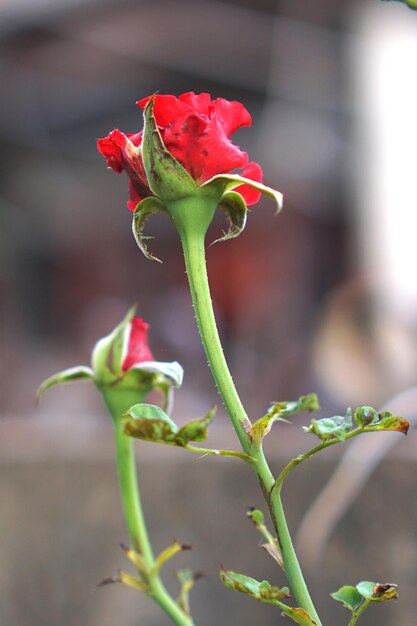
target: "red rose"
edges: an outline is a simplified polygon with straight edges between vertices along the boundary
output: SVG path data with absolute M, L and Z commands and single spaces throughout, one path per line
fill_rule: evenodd
M 155 361 L 148 345 L 148 339 L 147 335 L 149 325 L 142 319 L 137 317 L 133 317 L 128 328 L 127 350 L 122 362 L 122 371 L 124 372 L 141 363 Z
M 219 98 L 212 101 L 209 94 L 196 94 L 189 92 L 177 97 L 170 95 L 155 95 L 154 112 L 157 124 L 166 148 L 182 165 L 197 183 L 202 184 L 218 174 L 229 174 L 236 169 L 243 169 L 242 176 L 258 182 L 262 182 L 262 170 L 258 164 L 248 162 L 248 155 L 230 141 L 230 136 L 240 128 L 251 124 L 251 116 L 242 104 Z M 141 154 L 142 133 L 127 135 L 118 130 L 114 130 L 106 137 L 98 140 L 97 145 L 99 152 L 106 158 L 108 167 L 119 173 L 125 171 L 129 178 L 129 195 L 128 208 L 133 211 L 139 202 L 145 198 L 153 195 L 148 184 Z M 258 202 L 261 192 L 246 185 L 241 185 L 234 190 L 242 195 L 248 206 Z M 140 100 L 138 104 L 143 110 L 151 97 Z

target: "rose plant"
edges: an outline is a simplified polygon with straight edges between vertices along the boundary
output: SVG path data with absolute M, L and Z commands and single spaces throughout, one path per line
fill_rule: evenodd
M 178 573 L 181 589 L 177 601 L 167 592 L 160 575 L 163 564 L 185 547 L 175 543 L 155 558 L 149 540 L 139 495 L 132 442 L 136 438 L 182 448 L 194 452 L 235 457 L 247 463 L 257 478 L 271 518 L 273 533 L 267 528 L 262 511 L 250 509 L 248 515 L 267 543 L 263 544 L 284 572 L 288 585 L 280 587 L 228 570 L 221 569 L 220 577 L 224 585 L 278 608 L 282 614 L 303 626 L 322 626 L 321 621 L 307 587 L 293 545 L 281 501 L 281 493 L 285 479 L 292 470 L 316 453 L 365 433 L 388 430 L 406 433 L 409 425 L 403 418 L 365 406 L 347 410 L 344 415 L 312 420 L 305 431 L 318 439 L 318 444 L 289 462 L 276 477 L 272 472 L 263 451 L 263 441 L 275 422 L 287 420 L 298 411 L 313 412 L 319 408 L 315 394 L 302 395 L 298 400 L 274 403 L 267 408 L 264 415 L 254 419 L 248 416 L 236 389 L 225 358 L 216 325 L 206 269 L 205 237 L 218 207 L 226 213 L 231 227 L 222 240 L 238 236 L 246 225 L 247 206 L 256 204 L 262 194 L 270 196 L 281 210 L 283 195 L 262 183 L 262 169 L 229 139 L 236 130 L 251 124 L 251 117 L 243 105 L 220 98 L 214 100 L 208 95 L 189 92 L 177 97 L 170 95 L 155 95 L 139 100 L 138 105 L 144 112 L 144 128 L 137 133 L 127 134 L 116 129 L 96 143 L 111 170 L 127 173 L 129 184 L 128 208 L 133 212 L 133 232 L 139 246 L 148 258 L 154 258 L 144 243 L 143 228 L 148 217 L 158 210 L 167 213 L 179 233 L 196 318 L 206 356 L 220 395 L 241 446 L 241 450 L 215 450 L 193 445 L 204 440 L 215 412 L 214 407 L 204 416 L 179 427 L 170 417 L 171 391 L 182 382 L 182 370 L 178 363 L 160 363 L 154 360 L 147 342 L 147 325 L 131 310 L 112 333 L 98 342 L 93 352 L 91 367 L 82 366 L 59 373 L 43 383 L 41 393 L 57 383 L 89 378 L 95 382 L 113 419 L 115 429 L 116 453 L 121 495 L 131 545 L 124 550 L 138 572 L 135 576 L 122 572 L 105 582 L 119 581 L 146 594 L 158 603 L 174 624 L 190 626 L 196 623 L 191 616 L 188 595 L 195 581 L 193 573 L 185 569 Z M 352 612 L 348 626 L 354 626 L 369 604 L 384 602 L 397 597 L 397 587 L 392 584 L 363 581 L 354 586 L 344 586 L 332 596 Z M 156 389 L 163 392 L 163 406 L 147 403 L 147 394 Z

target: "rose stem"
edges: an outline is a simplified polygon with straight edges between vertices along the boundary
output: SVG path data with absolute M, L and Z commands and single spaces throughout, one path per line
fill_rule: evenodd
M 134 448 L 134 440 L 124 433 L 122 417 L 130 407 L 145 400 L 146 392 L 141 395 L 137 391 L 131 392 L 125 389 L 117 390 L 109 386 L 100 389 L 107 407 L 113 419 L 115 439 L 117 469 L 121 499 L 129 536 L 132 548 L 142 556 L 148 571 L 147 579 L 149 586 L 149 595 L 163 610 L 177 626 L 194 626 L 194 621 L 181 608 L 168 592 L 155 567 L 155 560 L 145 521 L 141 503 L 136 468 Z
M 181 212 L 174 221 L 181 237 L 187 275 L 196 318 L 201 338 L 212 374 L 226 409 L 245 453 L 255 458 L 253 468 L 259 479 L 264 496 L 269 508 L 282 552 L 285 572 L 293 592 L 300 606 L 306 610 L 319 626 L 321 623 L 312 601 L 299 564 L 287 525 L 279 491 L 269 496 L 275 481 L 264 455 L 262 447 L 254 448 L 247 430 L 250 426 L 250 422 L 236 389 L 224 355 L 216 324 L 209 287 L 205 254 L 205 237 L 206 227 L 196 220 L 186 219 L 186 214 L 201 212 L 201 208 L 188 205 Z

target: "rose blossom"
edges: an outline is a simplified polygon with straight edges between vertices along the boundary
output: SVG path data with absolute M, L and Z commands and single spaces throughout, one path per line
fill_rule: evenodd
M 257 163 L 249 162 L 247 153 L 231 142 L 230 136 L 239 129 L 251 125 L 251 116 L 241 103 L 218 98 L 212 101 L 209 94 L 188 92 L 178 97 L 171 95 L 154 95 L 154 116 L 166 148 L 187 171 L 198 184 L 202 184 L 216 175 L 232 173 L 236 169 L 243 169 L 240 175 L 258 182 L 262 182 L 262 170 Z M 99 151 L 106 159 L 108 167 L 119 173 L 125 170 L 129 179 L 129 195 L 128 208 L 133 211 L 139 202 L 145 198 L 154 195 L 149 187 L 142 159 L 141 146 L 144 131 L 134 134 L 125 134 L 115 128 L 107 137 L 98 140 L 97 145 Z M 247 205 L 255 204 L 259 200 L 261 192 L 246 185 L 240 185 L 234 190 L 242 195 Z M 152 96 L 140 100 L 137 104 L 144 109 Z

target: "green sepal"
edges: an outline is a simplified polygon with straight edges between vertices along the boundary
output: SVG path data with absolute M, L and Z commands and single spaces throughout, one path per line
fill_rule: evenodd
M 305 432 L 314 434 L 320 438 L 323 442 L 329 440 L 336 439 L 339 441 L 344 441 L 353 424 L 352 417 L 352 412 L 350 408 L 348 408 L 345 416 L 336 416 L 328 418 L 323 418 L 318 420 L 312 419 L 311 423 L 309 427 L 303 427 Z
M 222 237 L 214 241 L 213 243 L 217 243 L 223 241 L 239 236 L 244 229 L 246 224 L 247 212 L 248 211 L 246 203 L 242 195 L 237 192 L 231 191 L 225 193 L 220 200 L 219 207 L 226 214 L 229 224 L 229 228 L 227 232 L 224 232 Z
M 167 149 L 164 144 L 155 119 L 154 112 L 154 103 L 155 97 L 153 96 L 146 105 L 144 112 L 144 127 L 142 144 L 141 145 L 143 162 L 147 178 L 147 182 L 152 192 L 164 202 L 178 199 L 193 194 L 197 188 L 196 183 L 187 171 L 173 156 Z
M 147 259 L 161 263 L 162 261 L 151 253 L 145 243 L 145 240 L 154 238 L 153 237 L 145 236 L 143 233 L 145 225 L 148 219 L 152 214 L 165 211 L 164 205 L 160 199 L 155 197 L 147 197 L 140 202 L 136 207 L 133 216 L 132 229 L 135 240 L 138 246 Z
M 169 380 L 174 387 L 178 388 L 182 385 L 184 373 L 182 366 L 177 362 L 146 361 L 135 365 L 129 369 L 125 376 L 131 371 L 145 372 L 151 374 L 153 379 L 153 384 L 156 386 L 160 386 L 164 380 Z
M 122 366 L 123 356 L 126 347 L 125 345 L 128 340 L 127 333 L 130 324 L 136 312 L 137 305 L 133 305 L 129 310 L 121 322 L 106 336 L 100 339 L 96 344 L 93 350 L 91 358 L 95 381 L 99 385 L 111 384 L 123 376 Z
M 39 400 L 44 393 L 49 389 L 59 384 L 87 380 L 91 380 L 95 377 L 92 369 L 86 366 L 76 366 L 64 370 L 49 377 L 40 385 L 36 393 L 36 399 Z
M 213 418 L 216 410 L 214 406 L 207 415 L 203 418 L 190 421 L 180 428 L 175 423 L 160 407 L 148 404 L 138 404 L 131 407 L 124 417 L 124 432 L 128 435 L 134 438 L 182 447 L 186 447 L 190 441 L 202 441 L 207 437 L 209 424 Z
M 274 604 L 284 598 L 290 597 L 289 589 L 286 587 L 280 588 L 272 586 L 268 581 L 264 581 L 260 582 L 253 578 L 232 571 L 228 571 L 221 569 L 220 574 L 220 579 L 225 586 L 232 589 L 249 595 L 261 602 L 270 604 Z
M 269 433 L 274 422 L 279 421 L 287 422 L 286 417 L 301 412 L 310 412 L 320 409 L 316 393 L 311 393 L 300 397 L 297 401 L 285 401 L 272 404 L 269 408 L 267 414 L 255 422 L 252 426 L 250 432 L 251 437 L 254 442 L 260 443 L 265 436 Z
M 283 195 L 279 192 L 261 183 L 241 176 L 237 174 L 218 174 L 207 181 L 199 188 L 209 187 L 216 191 L 222 198 L 225 193 L 232 190 L 241 185 L 247 185 L 272 198 L 275 202 L 277 206 L 277 212 L 281 211 L 283 204 Z

